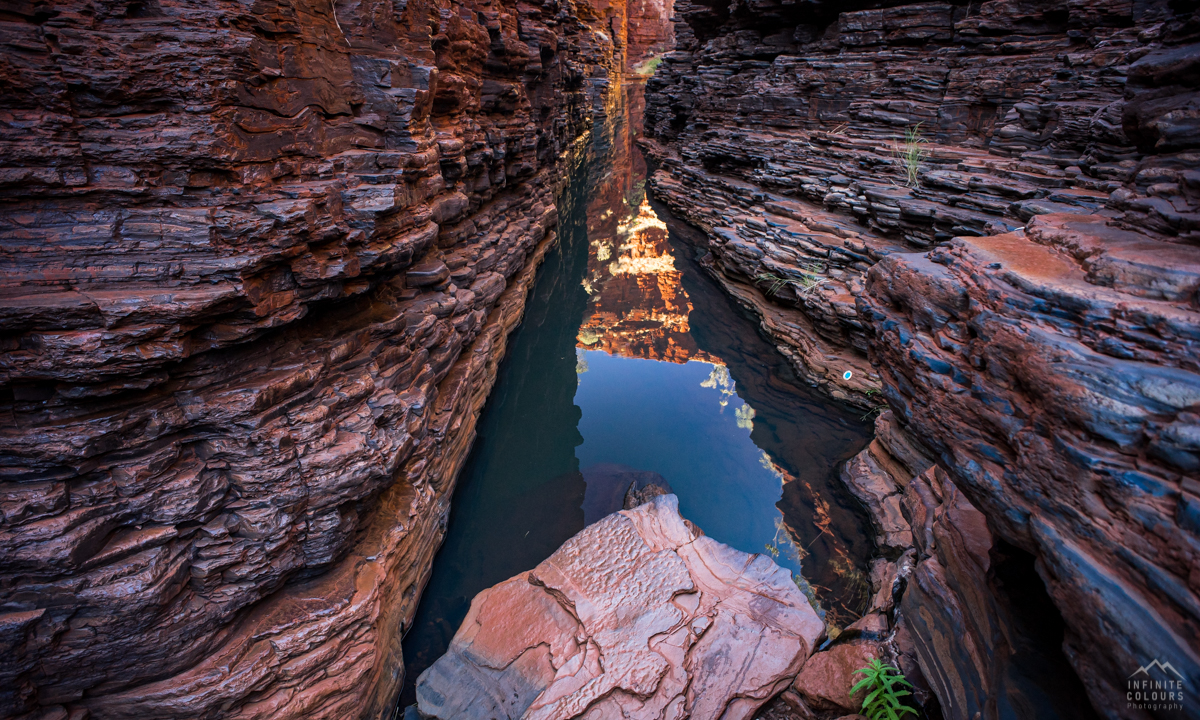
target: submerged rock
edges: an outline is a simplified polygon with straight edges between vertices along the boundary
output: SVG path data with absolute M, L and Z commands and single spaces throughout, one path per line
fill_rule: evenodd
M 598 463 L 583 469 L 581 473 L 586 483 L 586 488 L 583 505 L 585 523 L 590 525 L 621 509 L 629 509 L 645 503 L 657 495 L 672 492 L 669 483 L 658 473 L 641 470 L 617 463 Z
M 743 553 L 707 537 L 679 515 L 677 497 L 665 494 L 640 507 L 615 513 L 584 529 L 529 574 L 516 576 L 477 595 L 446 654 L 417 679 L 418 708 L 423 715 L 444 719 L 617 717 L 630 718 L 747 718 L 792 681 L 823 634 L 823 624 L 787 572 L 765 556 Z
M 644 504 L 652 501 L 655 497 L 670 494 L 669 485 L 665 485 L 665 480 L 663 484 L 654 483 L 650 483 L 640 487 L 636 484 L 631 484 L 624 497 L 624 509 L 632 509 Z

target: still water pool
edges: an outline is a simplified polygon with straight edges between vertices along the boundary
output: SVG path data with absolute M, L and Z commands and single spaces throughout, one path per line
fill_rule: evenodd
M 679 497 L 681 513 L 714 538 L 747 552 L 768 553 L 810 586 L 829 620 L 842 625 L 856 618 L 867 598 L 866 566 L 874 551 L 868 519 L 837 477 L 837 466 L 867 445 L 870 427 L 859 412 L 833 404 L 797 382 L 784 358 L 757 331 L 756 323 L 719 289 L 695 259 L 703 250 L 682 237 L 689 233 L 646 196 L 646 167 L 635 145 L 641 111 L 641 85 L 626 86 L 623 110 L 593 132 L 590 148 L 573 159 L 568 183 L 560 199 L 559 245 L 546 259 L 478 427 L 478 436 L 453 498 L 447 533 L 413 625 L 403 642 L 407 677 L 401 706 L 412 703 L 416 677 L 443 653 L 477 592 L 533 567 L 584 526 L 619 508 L 630 483 L 667 485 Z

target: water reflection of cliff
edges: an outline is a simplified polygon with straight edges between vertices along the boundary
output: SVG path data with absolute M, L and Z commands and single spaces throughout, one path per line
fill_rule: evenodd
M 587 272 L 582 282 L 588 303 L 575 340 L 579 353 L 577 373 L 589 372 L 589 351 L 601 351 L 611 356 L 682 364 L 698 360 L 711 365 L 699 387 L 718 391 L 719 414 L 732 405 L 737 428 L 747 433 L 762 455 L 757 463 L 779 482 L 775 536 L 760 547 L 747 546 L 741 549 L 768 553 L 788 568 L 800 568 L 831 624 L 844 625 L 858 616 L 869 589 L 865 566 L 873 551 L 869 529 L 856 502 L 837 478 L 835 468 L 865 444 L 866 428 L 854 415 L 817 399 L 799 385 L 783 358 L 757 333 L 754 320 L 740 315 L 734 304 L 711 283 L 681 240 L 692 231 L 656 211 L 645 190 L 646 165 L 637 145 L 643 109 L 643 86 L 635 77 L 612 96 L 611 121 L 597 128 L 596 145 L 602 149 L 589 179 L 585 217 L 587 232 Z M 667 478 L 687 500 L 698 478 L 678 473 Z M 736 468 L 720 482 L 731 487 L 755 474 Z M 665 443 L 675 429 L 667 423 L 659 430 Z M 610 379 L 612 392 L 629 391 Z M 583 416 L 602 411 L 588 404 Z M 742 518 L 747 525 L 759 517 L 753 513 Z M 598 435 L 590 441 L 603 446 L 605 438 Z M 650 467 L 628 460 L 644 472 Z
M 681 283 L 682 273 L 677 269 L 668 238 L 667 226 L 650 206 L 645 189 L 646 166 L 635 144 L 640 131 L 643 107 L 643 84 L 634 80 L 624 86 L 622 101 L 628 106 L 625 115 L 630 120 L 613 129 L 610 172 L 596 185 L 587 209 L 589 246 L 588 273 L 582 284 L 589 295 L 589 311 L 577 336 L 579 348 L 604 351 L 613 355 L 682 363 L 691 360 L 721 362 L 699 350 L 689 332 L 688 317 L 693 307 Z

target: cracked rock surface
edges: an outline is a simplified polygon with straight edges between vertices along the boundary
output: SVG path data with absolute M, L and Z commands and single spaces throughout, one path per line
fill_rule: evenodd
M 743 553 L 706 537 L 679 515 L 676 496 L 664 495 L 634 509 L 615 513 L 581 531 L 530 573 L 514 577 L 479 594 L 445 655 L 423 674 L 417 684 L 418 708 L 425 715 L 438 718 L 524 718 L 549 720 L 571 718 L 747 718 L 792 681 L 824 633 L 823 624 L 788 573 L 765 556 Z
M 1190 683 L 1200 679 L 1200 561 L 1199 486 L 1200 374 L 1196 351 L 1200 320 L 1195 301 L 1199 248 L 1161 243 L 1162 251 L 1132 233 L 1121 233 L 1086 216 L 1048 215 L 1037 218 L 1021 233 L 959 239 L 928 254 L 894 254 L 871 270 L 860 308 L 878 328 L 871 352 L 885 378 L 885 396 L 909 429 L 921 437 L 998 537 L 1038 557 L 1040 574 L 1066 623 L 1065 651 L 1099 710 L 1124 707 L 1126 669 L 1154 656 L 1172 664 Z

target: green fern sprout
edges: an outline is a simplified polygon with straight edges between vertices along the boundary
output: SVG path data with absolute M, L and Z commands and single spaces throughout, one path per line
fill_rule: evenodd
M 864 689 L 869 691 L 863 701 L 863 714 L 870 720 L 899 720 L 905 714 L 917 714 L 916 710 L 903 704 L 899 698 L 912 694 L 898 686 L 912 687 L 896 667 L 884 664 L 878 659 L 874 659 L 867 667 L 856 670 L 854 674 L 863 674 L 864 678 L 854 685 L 851 691 L 851 696 Z
M 906 177 L 905 186 L 910 188 L 915 187 L 919 184 L 919 172 L 921 165 L 928 155 L 925 145 L 926 141 L 920 131 L 921 122 L 905 130 L 905 140 L 903 146 L 896 150 L 897 156 L 903 165 Z

